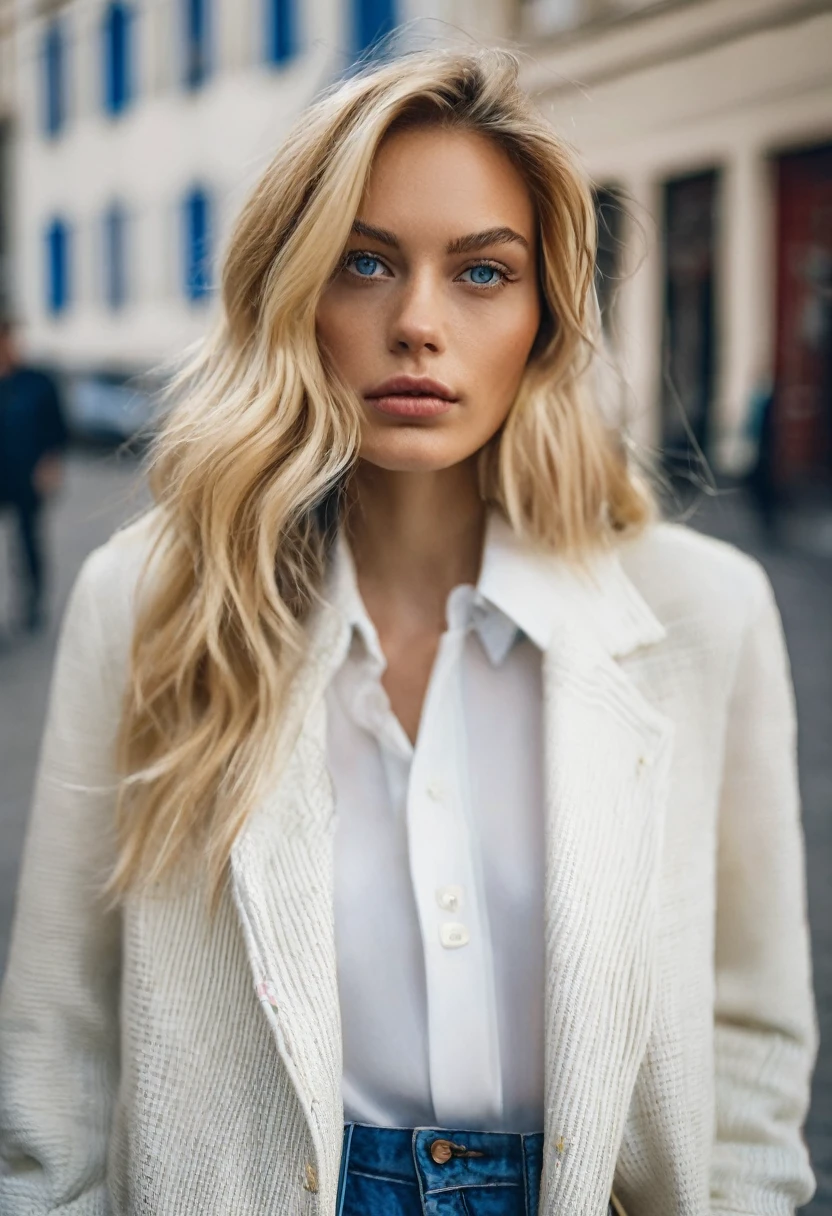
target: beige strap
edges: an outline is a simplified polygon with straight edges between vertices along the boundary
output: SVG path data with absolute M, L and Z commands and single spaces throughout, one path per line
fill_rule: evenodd
M 617 1216 L 627 1216 L 625 1210 L 618 1199 L 616 1197 L 614 1193 L 611 1193 L 610 1199 L 613 1209 Z

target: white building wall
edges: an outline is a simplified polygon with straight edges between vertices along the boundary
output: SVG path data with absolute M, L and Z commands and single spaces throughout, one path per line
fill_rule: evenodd
M 18 229 L 16 281 L 27 346 L 33 356 L 69 369 L 104 368 L 131 371 L 166 360 L 204 331 L 211 305 L 184 299 L 180 213 L 185 191 L 198 182 L 210 190 L 220 241 L 234 213 L 300 108 L 345 64 L 347 6 L 340 0 L 308 0 L 298 5 L 300 53 L 279 69 L 264 62 L 265 35 L 259 0 L 217 0 L 214 10 L 212 73 L 203 87 L 190 93 L 182 86 L 179 10 L 176 0 L 143 0 L 138 4 L 135 100 L 122 116 L 110 117 L 102 107 L 101 21 L 105 0 L 72 0 L 65 6 L 72 30 L 70 113 L 66 129 L 57 139 L 48 140 L 41 131 L 39 58 L 44 23 L 31 0 L 23 0 L 27 11 L 18 34 L 16 53 L 19 71 L 15 215 Z M 130 212 L 130 300 L 115 313 L 105 304 L 101 274 L 102 213 L 113 199 L 122 200 Z M 73 225 L 73 303 L 56 319 L 47 314 L 44 297 L 44 228 L 56 212 L 66 217 Z

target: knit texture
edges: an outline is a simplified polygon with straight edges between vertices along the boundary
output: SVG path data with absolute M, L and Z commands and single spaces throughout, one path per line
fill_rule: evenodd
M 598 564 L 591 581 L 556 562 L 559 614 L 544 668 L 547 803 L 545 1143 L 540 1216 L 604 1216 L 612 1186 L 630 1216 L 786 1216 L 810 1198 L 814 1183 L 801 1133 L 818 1039 L 811 983 L 791 686 L 778 615 L 763 571 L 732 548 L 662 524 Z M 219 913 L 211 922 L 200 887 L 127 899 L 120 913 L 104 914 L 97 893 L 113 858 L 114 742 L 135 612 L 136 578 L 151 542 L 152 515 L 116 535 L 87 560 L 73 591 L 60 641 L 25 853 L 9 964 L 0 1000 L 0 1216 L 220 1216 L 334 1216 L 343 1114 L 340 1099 L 341 1050 L 332 907 L 334 810 L 326 762 L 324 689 L 347 641 L 333 614 L 323 607 L 311 624 L 310 653 L 289 700 L 268 794 L 237 840 Z

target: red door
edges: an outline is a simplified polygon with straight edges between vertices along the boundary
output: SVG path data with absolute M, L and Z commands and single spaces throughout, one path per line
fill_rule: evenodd
M 832 482 L 832 144 L 819 148 L 781 157 L 778 163 L 777 292 L 777 333 L 774 412 L 775 477 L 783 487 L 807 487 Z

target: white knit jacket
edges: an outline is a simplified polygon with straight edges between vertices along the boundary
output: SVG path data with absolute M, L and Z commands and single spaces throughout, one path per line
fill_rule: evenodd
M 545 1134 L 541 1216 L 603 1216 L 612 1186 L 630 1216 L 784 1216 L 809 1199 L 815 1186 L 801 1133 L 817 1039 L 810 971 L 792 696 L 780 624 L 767 581 L 757 565 L 730 548 L 675 526 L 659 525 L 594 565 L 591 579 L 552 559 L 552 593 L 558 618 L 545 659 L 545 743 L 547 792 Z M 220 1216 L 334 1216 L 342 1132 L 341 1047 L 333 929 L 333 798 L 326 768 L 324 688 L 347 643 L 342 622 L 325 606 L 310 623 L 310 653 L 286 707 L 287 746 L 276 756 L 266 795 L 234 845 L 227 890 L 212 922 L 201 890 L 129 898 L 120 912 L 103 912 L 96 891 L 113 858 L 114 743 L 135 608 L 136 582 L 154 523 L 151 515 L 116 535 L 85 562 L 66 615 L 54 677 L 0 1012 L 0 1135 L 8 1170 L 0 1179 L 1 1216 Z

